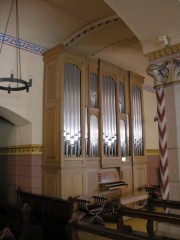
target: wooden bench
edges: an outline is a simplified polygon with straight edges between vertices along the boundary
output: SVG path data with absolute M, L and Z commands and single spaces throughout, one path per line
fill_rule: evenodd
M 7 237 L 9 236 L 9 239 L 19 239 L 21 240 L 34 239 L 32 238 L 27 238 L 27 234 L 28 236 L 32 235 L 32 228 L 30 229 L 30 222 L 29 218 L 30 208 L 28 205 L 29 204 L 24 204 L 22 208 L 20 208 L 16 205 L 7 203 L 4 203 L 0 202 L 0 229 L 3 229 L 2 234 L 0 232 L 0 239 L 8 239 Z M 26 238 L 22 237 L 25 236 L 26 236 Z M 30 231 L 26 231 L 29 230 L 31 230 Z
M 117 213 L 118 209 L 123 205 L 124 206 L 131 206 L 131 208 L 140 209 L 146 208 L 148 200 L 149 195 L 145 192 L 138 192 L 128 196 L 115 199 L 114 201 L 112 200 L 106 205 L 100 215 L 104 221 L 117 222 L 117 217 L 118 219 Z M 127 219 L 129 219 L 125 216 L 124 215 L 124 220 Z
M 160 187 L 159 185 L 145 185 L 145 186 L 141 188 L 141 190 L 145 190 L 149 195 L 151 197 L 156 198 L 154 199 L 158 198 L 161 198 L 161 194 Z
M 0 240 L 15 240 L 15 237 L 13 233 L 12 233 L 10 228 L 6 227 L 7 228 L 4 228 L 0 234 Z
M 72 218 L 68 225 L 67 224 L 68 238 L 70 240 L 79 240 L 79 232 L 84 231 L 111 239 L 134 239 L 138 240 L 142 239 L 147 240 L 145 239 L 158 240 L 175 240 L 175 238 L 163 236 L 155 236 L 152 222 L 161 222 L 173 224 L 180 225 L 180 215 L 174 214 L 170 214 L 158 212 L 153 212 L 153 210 L 150 212 L 144 209 L 136 209 L 130 208 L 123 206 L 121 206 L 116 213 L 118 221 L 117 222 L 117 230 L 113 229 L 107 228 L 103 226 L 89 223 L 85 223 Z M 133 230 L 131 226 L 125 225 L 123 217 L 128 216 L 134 218 L 144 219 L 147 220 L 147 233 L 142 232 Z M 164 201 L 166 200 L 161 201 L 153 198 L 153 204 L 157 204 L 155 205 L 164 207 L 165 206 L 180 209 L 180 202 L 176 201 Z
M 67 234 L 65 229 L 66 225 L 71 218 L 72 218 L 73 210 L 74 199 L 71 197 L 68 198 L 68 200 L 61 199 L 50 197 L 40 195 L 22 191 L 22 190 L 18 189 L 17 192 L 17 202 L 18 206 L 22 207 L 24 203 L 28 203 L 31 209 L 30 217 L 30 221 L 33 226 L 38 226 L 42 227 L 43 239 L 58 239 L 63 239 L 61 240 L 67 239 Z
M 140 192 L 136 192 L 132 195 L 125 196 L 120 199 L 120 203 L 123 205 L 127 205 L 133 203 L 133 208 L 144 208 L 147 203 L 147 201 L 149 197 L 149 196 L 146 192 L 138 191 Z
M 89 224 L 81 222 L 70 222 L 72 223 L 68 223 L 67 228 L 66 227 L 68 234 L 68 240 L 79 240 L 79 233 L 80 231 L 84 231 L 90 233 L 100 236 L 110 239 L 123 240 L 160 240 L 160 238 L 153 238 L 146 235 L 142 233 L 140 234 L 131 232 L 127 232 L 119 231 L 114 229 L 103 227 L 105 226 L 99 225 Z M 93 236 L 92 234 L 92 238 L 93 240 Z
M 147 233 L 148 233 L 151 238 L 152 236 L 153 238 L 154 234 L 153 222 L 160 222 L 178 225 L 180 225 L 180 215 L 174 214 L 165 213 L 157 212 L 150 211 L 150 212 L 146 210 L 128 208 L 123 206 L 119 208 L 117 213 L 118 215 L 118 227 L 119 231 L 124 231 L 127 229 L 125 225 L 124 224 L 123 218 L 124 216 L 128 216 L 133 218 L 146 219 L 147 221 Z M 172 237 L 171 239 L 173 239 Z
M 153 210 L 157 207 L 167 208 L 174 209 L 180 209 L 180 201 L 169 200 L 155 199 L 152 197 L 151 197 L 148 199 L 147 206 L 148 211 L 152 211 L 150 212 L 155 211 Z
M 2 229 L 7 228 L 7 227 L 11 229 L 11 230 L 15 236 L 19 236 L 19 235 L 22 231 L 22 214 L 21 207 L 20 209 L 17 205 L 3 202 L 0 202 L 0 229 Z

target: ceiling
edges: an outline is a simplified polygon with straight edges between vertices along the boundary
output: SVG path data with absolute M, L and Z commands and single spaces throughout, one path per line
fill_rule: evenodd
M 145 56 L 145 54 L 153 51 L 162 48 L 158 40 L 159 36 L 167 36 L 169 45 L 180 43 L 180 0 L 88 0 L 19 0 L 20 38 L 24 40 L 48 49 L 62 43 L 81 51 L 89 56 L 93 58 L 100 58 L 127 70 L 132 71 L 145 77 L 145 83 L 153 85 L 153 79 L 146 74 L 146 69 L 149 65 L 149 61 Z M 12 0 L 0 0 L 0 32 L 3 33 L 5 29 L 5 25 L 1 23 L 7 22 L 7 18 Z M 13 16 L 9 22 L 8 28 L 6 33 L 15 37 L 15 24 Z M 16 120 L 10 118 L 10 113 L 4 114 L 6 119 L 9 119 L 17 125 Z M 22 125 L 27 123 L 22 122 Z M 0 111 L 3 112 L 2 107 Z
M 175 44 L 180 42 L 180 4 L 179 0 L 92 0 L 89 1 L 85 0 L 19 0 L 20 36 L 20 38 L 49 49 L 61 43 L 66 44 L 85 53 L 93 58 L 101 58 L 128 70 L 135 72 L 146 77 L 146 69 L 149 63 L 144 54 L 157 49 L 161 47 L 158 40 L 159 36 L 167 36 L 170 44 Z M 1 0 L 0 15 L 0 22 L 7 17 L 11 0 Z M 0 32 L 4 32 L 4 26 L 0 25 Z M 9 24 L 13 30 L 13 21 L 11 19 Z

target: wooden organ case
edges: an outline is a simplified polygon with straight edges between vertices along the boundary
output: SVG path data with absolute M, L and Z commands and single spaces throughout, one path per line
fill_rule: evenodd
M 43 194 L 66 199 L 70 196 L 75 197 L 85 194 L 96 193 L 98 194 L 100 190 L 99 179 L 99 173 L 104 169 L 114 169 L 128 186 L 121 191 L 123 195 L 131 194 L 146 184 L 146 163 L 144 153 L 144 138 L 142 90 L 143 78 L 135 73 L 129 72 L 100 59 L 93 60 L 69 47 L 60 45 L 44 53 L 43 57 L 44 61 L 44 82 L 43 119 Z

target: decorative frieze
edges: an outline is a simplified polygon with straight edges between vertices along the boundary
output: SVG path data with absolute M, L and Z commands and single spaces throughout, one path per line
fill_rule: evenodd
M 0 155 L 37 155 L 42 154 L 42 145 L 21 145 L 19 146 L 3 147 L 0 148 Z
M 146 149 L 145 153 L 146 155 L 147 157 L 147 155 L 150 156 L 155 155 L 159 155 L 160 154 L 159 149 Z
M 40 55 L 46 51 L 47 51 L 47 48 L 42 47 L 32 43 L 25 41 L 21 39 L 18 39 L 19 48 L 26 51 L 34 53 Z M 0 42 L 15 47 L 17 46 L 17 38 L 11 36 L 6 34 L 0 33 Z
M 176 54 L 180 52 L 180 44 L 176 44 L 176 45 L 165 47 L 167 48 L 160 49 L 156 51 L 150 53 L 145 56 L 147 57 L 149 61 L 153 61 L 161 58 L 167 57 L 171 55 Z

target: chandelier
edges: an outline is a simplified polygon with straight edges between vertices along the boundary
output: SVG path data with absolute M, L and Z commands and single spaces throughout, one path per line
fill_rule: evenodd
M 11 91 L 19 91 L 26 90 L 26 92 L 29 92 L 29 87 L 32 87 L 32 79 L 29 79 L 29 82 L 26 81 L 22 79 L 21 72 L 21 62 L 20 47 L 19 28 L 19 21 L 18 4 L 18 0 L 12 0 L 11 6 L 10 9 L 8 16 L 7 22 L 5 28 L 5 33 L 4 31 L 2 42 L 1 41 L 0 54 L 1 54 L 8 26 L 12 11 L 14 6 L 15 11 L 15 15 L 16 19 L 15 23 L 16 23 L 16 46 L 15 44 L 16 50 L 16 66 L 17 76 L 14 76 L 13 72 L 12 74 L 11 72 L 10 77 L 6 77 L 0 78 L 0 90 L 4 90 L 8 92 L 9 93 L 11 93 Z

